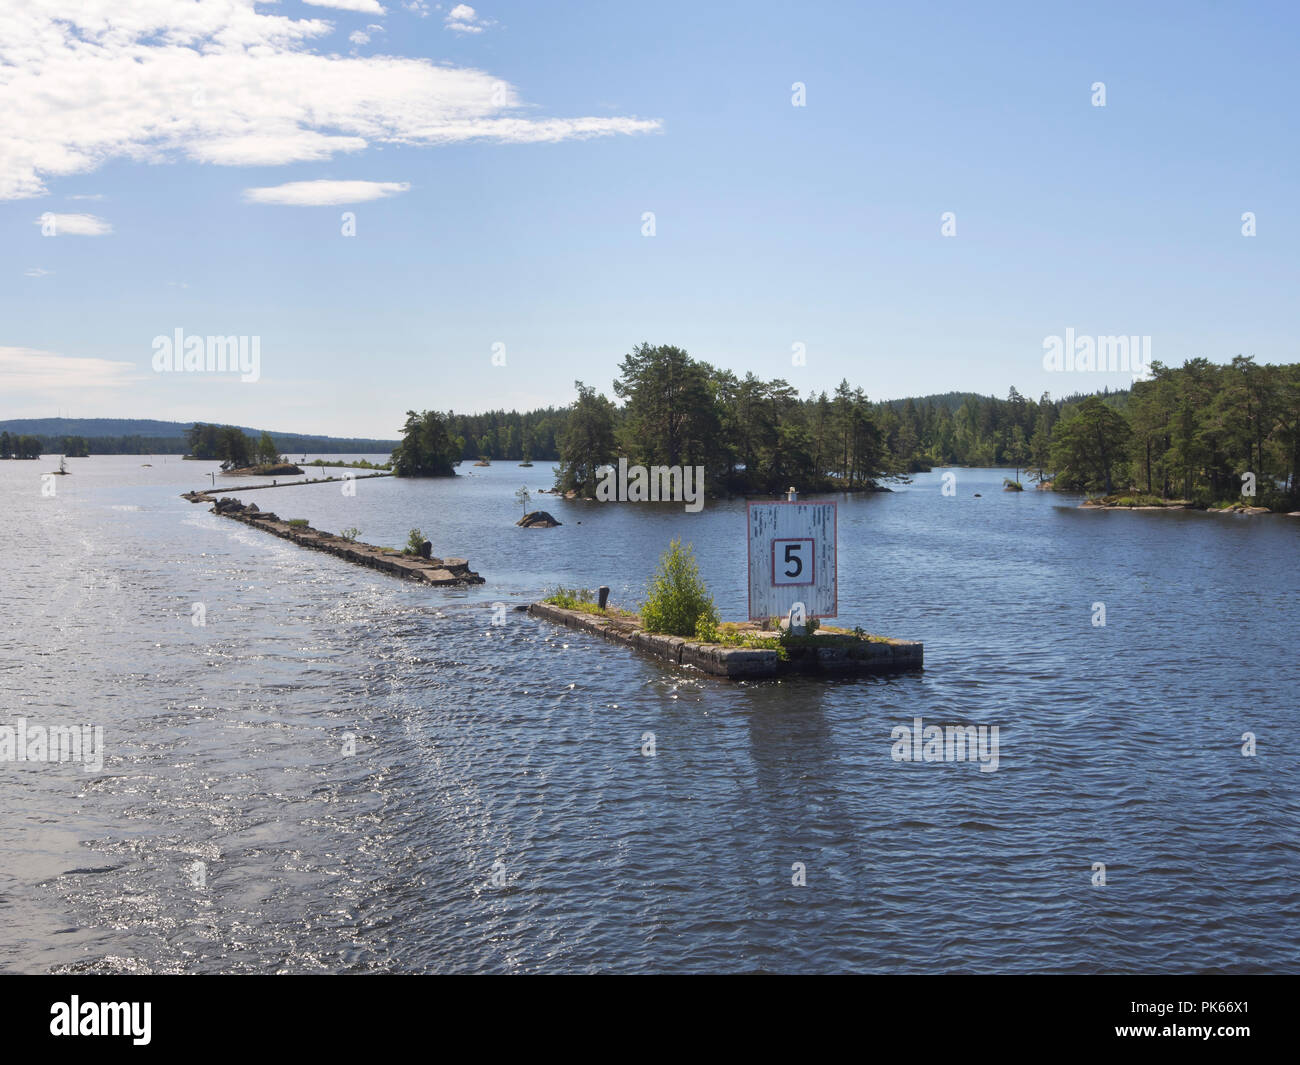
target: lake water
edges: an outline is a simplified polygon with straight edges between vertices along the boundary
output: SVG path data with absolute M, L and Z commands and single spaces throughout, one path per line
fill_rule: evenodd
M 926 642 L 925 673 L 867 680 L 730 683 L 664 667 L 621 648 L 513 613 L 494 626 L 492 603 L 523 604 L 556 584 L 612 587 L 614 601 L 634 602 L 672 536 L 692 542 L 725 619 L 745 614 L 745 504 L 605 506 L 534 495 L 564 526 L 522 531 L 514 489 L 549 485 L 551 465 L 468 467 L 453 481 L 360 480 L 351 499 L 334 484 L 249 493 L 246 500 L 334 532 L 355 525 L 366 542 L 401 545 L 418 525 L 441 555 L 466 557 L 488 583 L 465 592 L 424 589 L 284 542 L 180 500 L 179 491 L 207 485 L 212 465 L 156 456 L 73 459 L 53 498 L 40 495 L 45 460 L 0 463 L 6 530 L 0 597 L 0 723 L 102 725 L 106 754 L 101 773 L 72 764 L 0 762 L 0 970 L 25 972 L 558 971 L 1206 972 L 1300 969 L 1300 747 L 1297 739 L 1300 519 L 1079 511 L 1067 496 L 999 491 L 1004 470 L 957 470 L 957 495 L 944 497 L 937 470 L 892 493 L 839 500 L 839 623 Z M 891 730 L 913 722 L 999 726 L 999 767 L 893 761 Z M 657 755 L 641 754 L 643 733 L 654 732 Z M 1257 755 L 1242 756 L 1245 732 L 1256 735 Z M 794 863 L 805 864 L 807 886 L 792 885 Z

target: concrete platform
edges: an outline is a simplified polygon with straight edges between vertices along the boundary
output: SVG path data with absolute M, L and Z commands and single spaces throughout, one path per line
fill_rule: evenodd
M 769 678 L 790 674 L 821 673 L 840 676 L 893 674 L 923 669 L 923 644 L 916 641 L 866 639 L 834 633 L 818 633 L 809 639 L 810 646 L 789 647 L 787 660 L 782 660 L 775 649 L 732 647 L 649 633 L 639 628 L 635 620 L 614 616 L 603 616 L 543 603 L 532 603 L 527 610 L 533 616 L 624 645 L 672 665 L 692 667 L 711 675 L 733 679 Z

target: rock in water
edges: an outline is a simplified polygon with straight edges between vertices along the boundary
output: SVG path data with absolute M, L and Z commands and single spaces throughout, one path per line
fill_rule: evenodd
M 548 528 L 560 526 L 562 523 L 557 520 L 546 511 L 533 511 L 525 514 L 516 524 L 526 528 Z

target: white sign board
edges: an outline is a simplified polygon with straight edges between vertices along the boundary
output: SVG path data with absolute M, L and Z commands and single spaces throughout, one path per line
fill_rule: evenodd
M 748 569 L 749 617 L 753 620 L 787 616 L 795 603 L 802 603 L 806 617 L 836 617 L 838 610 L 837 573 L 837 510 L 834 502 L 762 502 L 748 504 Z

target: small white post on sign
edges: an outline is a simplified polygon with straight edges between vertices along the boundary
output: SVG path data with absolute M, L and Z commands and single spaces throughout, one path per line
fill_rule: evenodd
M 800 502 L 792 487 L 785 501 L 748 504 L 748 571 L 749 615 L 752 621 L 786 617 L 792 627 L 806 624 L 806 618 L 835 617 L 838 611 L 837 576 L 837 511 L 835 502 Z

